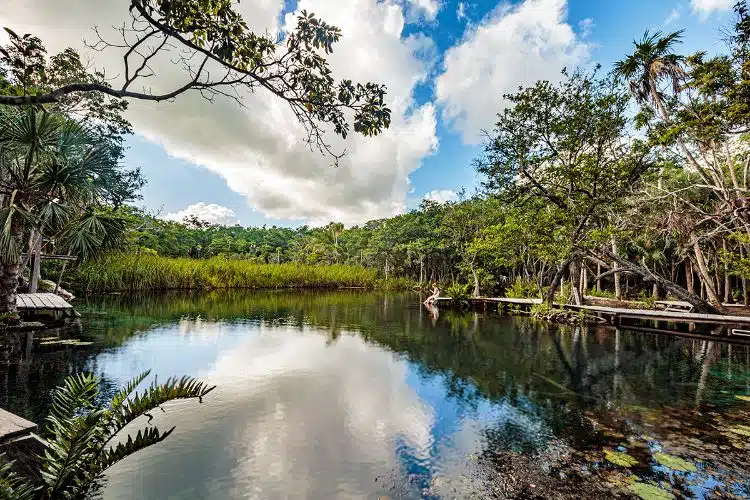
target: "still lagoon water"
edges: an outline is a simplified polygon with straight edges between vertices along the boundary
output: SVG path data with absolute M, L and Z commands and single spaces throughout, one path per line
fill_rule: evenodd
M 193 375 L 218 386 L 203 402 L 174 403 L 154 415 L 156 426 L 177 428 L 167 441 L 127 460 L 113 469 L 103 496 L 107 499 L 182 499 L 581 498 L 746 498 L 750 496 L 750 346 L 604 327 L 569 327 L 488 313 L 441 311 L 437 317 L 422 306 L 420 296 L 349 293 L 235 292 L 103 297 L 77 303 L 83 315 L 79 326 L 6 339 L 0 371 L 0 406 L 41 424 L 50 404 L 50 391 L 69 374 L 87 370 L 101 376 L 107 395 L 146 368 L 163 380 L 172 375 Z M 78 345 L 59 341 L 70 338 L 81 339 Z

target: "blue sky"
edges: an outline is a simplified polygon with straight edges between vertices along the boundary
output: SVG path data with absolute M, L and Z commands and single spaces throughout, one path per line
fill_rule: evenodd
M 435 151 L 420 156 L 413 167 L 405 169 L 411 185 L 399 187 L 404 203 L 401 210 L 415 207 L 427 193 L 443 191 L 442 198 L 462 188 L 472 191 L 478 183 L 471 162 L 480 152 L 480 146 L 467 139 L 455 122 L 445 116 L 446 99 L 440 100 L 436 88 L 436 80 L 444 70 L 446 52 L 471 37 L 472 30 L 503 17 L 502 13 L 522 8 L 525 2 L 470 1 L 442 0 L 434 20 L 410 10 L 407 0 L 399 0 L 406 21 L 400 37 L 418 36 L 431 41 L 431 65 L 428 76 L 411 88 L 413 107 L 430 105 L 435 107 L 435 135 L 439 143 Z M 717 51 L 722 49 L 720 28 L 730 26 L 731 12 L 725 9 L 725 0 L 683 0 L 632 0 L 624 1 L 568 0 L 562 21 L 572 29 L 578 43 L 586 46 L 586 56 L 575 56 L 584 64 L 601 63 L 606 70 L 630 49 L 633 39 L 641 36 L 645 29 L 668 31 L 685 28 L 684 51 L 706 50 Z M 140 167 L 148 182 L 139 205 L 168 214 L 182 214 L 185 208 L 201 203 L 207 218 L 218 208 L 205 208 L 209 204 L 226 208 L 219 213 L 219 220 L 237 220 L 244 225 L 300 225 L 307 222 L 320 223 L 326 219 L 325 207 L 318 215 L 295 213 L 294 206 L 284 210 L 267 209 L 238 180 L 222 174 L 221 169 L 200 166 L 201 159 L 179 159 L 180 153 L 153 140 L 153 129 L 147 140 L 142 134 L 131 138 L 125 161 L 127 165 Z M 498 112 L 502 105 L 501 92 L 489 85 L 484 90 L 495 98 Z M 523 64 L 514 63 L 507 68 L 507 73 L 524 71 Z M 506 58 L 498 57 L 495 63 L 501 69 L 506 63 Z M 370 213 L 353 216 L 348 222 L 356 222 Z M 554 57 L 549 60 L 550 72 L 557 62 Z M 412 3 L 425 5 L 434 0 L 421 0 Z M 286 11 L 292 11 L 295 6 L 287 2 Z M 459 2 L 463 16 L 459 18 Z M 562 69 L 562 63 L 554 71 Z

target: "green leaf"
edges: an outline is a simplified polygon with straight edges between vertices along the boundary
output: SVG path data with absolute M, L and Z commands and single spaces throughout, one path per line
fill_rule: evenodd
M 633 457 L 627 453 L 607 450 L 605 450 L 605 459 L 610 462 L 616 465 L 624 467 L 631 467 L 638 464 L 638 460 Z
M 663 453 L 658 452 L 653 455 L 656 462 L 673 470 L 684 472 L 693 472 L 697 471 L 696 466 L 692 463 L 681 458 Z

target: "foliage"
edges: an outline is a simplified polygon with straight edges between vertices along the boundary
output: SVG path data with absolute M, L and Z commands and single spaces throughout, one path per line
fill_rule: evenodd
M 445 288 L 444 292 L 446 296 L 451 298 L 457 302 L 468 301 L 471 296 L 469 290 L 470 286 L 466 284 L 462 284 L 457 282 L 453 282 L 453 283 Z
M 658 452 L 653 455 L 655 461 L 661 465 L 662 465 L 676 471 L 687 472 L 695 472 L 697 469 L 694 464 L 681 458 L 663 453 Z
M 75 289 L 87 292 L 157 290 L 182 289 L 255 288 L 311 288 L 374 287 L 377 283 L 377 274 L 374 270 L 348 265 L 319 266 L 293 263 L 263 264 L 245 260 L 216 257 L 208 259 L 170 258 L 151 255 L 124 255 L 114 254 L 92 261 L 77 269 L 72 278 Z
M 610 462 L 616 465 L 623 467 L 631 467 L 638 464 L 638 460 L 626 453 L 622 452 L 609 450 L 605 450 L 605 459 Z
M 537 282 L 531 280 L 523 279 L 522 277 L 518 276 L 506 290 L 505 295 L 506 297 L 515 298 L 539 298 L 542 292 Z
M 29 34 L 20 36 L 6 27 L 12 42 L 0 51 L 0 73 L 4 74 L 0 104 L 12 106 L 74 104 L 83 103 L 99 112 L 119 114 L 126 106 L 126 99 L 165 101 L 190 91 L 198 92 L 211 102 L 218 96 L 239 101 L 243 91 L 261 90 L 272 94 L 287 104 L 307 133 L 308 142 L 338 159 L 341 155 L 334 153 L 324 138 L 324 126 L 345 139 L 350 131 L 350 117 L 354 131 L 367 136 L 377 135 L 390 126 L 391 112 L 385 102 L 386 87 L 374 82 L 356 83 L 344 78 L 336 83 L 326 57 L 342 36 L 341 31 L 303 10 L 297 18 L 297 27 L 279 39 L 253 32 L 238 11 L 235 0 L 185 0 L 178 2 L 162 0 L 130 0 L 128 10 L 132 19 L 119 30 L 120 40 L 108 41 L 96 30 L 99 40 L 94 49 L 122 50 L 123 69 L 115 85 L 105 78 L 102 72 L 89 72 L 82 66 L 78 52 L 68 49 L 46 61 L 44 45 L 40 39 Z M 145 80 L 159 73 L 158 60 L 170 61 L 182 70 L 188 82 L 156 94 L 147 89 Z
M 92 375 L 84 374 L 68 377 L 63 385 L 54 391 L 50 413 L 47 419 L 48 446 L 41 457 L 41 483 L 35 485 L 31 479 L 21 480 L 11 471 L 11 463 L 0 468 L 0 492 L 8 494 L 5 498 L 80 499 L 96 497 L 104 486 L 106 471 L 122 460 L 167 438 L 175 428 L 163 432 L 151 424 L 151 412 L 171 401 L 186 399 L 201 399 L 215 388 L 189 377 L 171 378 L 162 384 L 153 383 L 141 393 L 135 391 L 149 375 L 148 371 L 137 376 L 113 396 L 107 407 L 97 406 L 97 399 L 100 394 L 100 380 Z M 143 416 L 149 417 L 145 427 L 139 430 L 135 436 L 129 434 L 126 441 L 120 438 L 120 433 L 127 426 Z

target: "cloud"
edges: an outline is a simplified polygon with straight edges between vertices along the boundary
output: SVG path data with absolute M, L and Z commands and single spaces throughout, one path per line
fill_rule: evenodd
M 458 20 L 463 20 L 466 16 L 466 4 L 463 2 L 459 2 L 457 7 L 457 11 L 456 13 Z
M 691 3 L 694 13 L 706 15 L 716 11 L 723 11 L 731 9 L 735 2 L 735 0 L 691 0 Z
M 425 194 L 424 199 L 426 200 L 433 201 L 439 203 L 454 202 L 458 200 L 458 195 L 455 191 L 449 190 L 434 190 Z
M 218 325 L 209 322 L 198 329 L 209 330 L 203 341 L 193 332 L 187 340 L 203 357 L 218 345 L 222 347 L 205 362 L 211 369 L 198 374 L 203 380 L 218 387 L 197 411 L 174 411 L 154 416 L 156 425 L 175 425 L 177 429 L 157 455 L 121 464 L 108 483 L 107 496 L 113 498 L 155 498 L 178 497 L 203 498 L 380 498 L 371 493 L 394 486 L 391 496 L 409 498 L 420 495 L 413 490 L 401 491 L 410 483 L 399 456 L 405 452 L 419 460 L 429 460 L 434 441 L 431 431 L 435 422 L 435 411 L 423 402 L 409 383 L 409 363 L 385 349 L 366 344 L 360 337 L 343 332 L 336 342 L 327 346 L 325 329 L 261 325 L 249 330 L 247 324 L 221 324 L 225 338 L 210 340 Z M 207 468 L 203 471 L 206 481 L 203 485 L 192 467 L 174 467 L 174 456 L 201 457 Z M 124 349 L 138 350 L 132 341 Z M 186 350 L 188 361 L 196 356 Z M 142 474 L 144 463 L 150 473 Z M 191 492 L 190 487 L 207 489 Z
M 530 85 L 541 79 L 560 80 L 562 67 L 573 67 L 584 63 L 589 59 L 590 47 L 575 32 L 566 21 L 567 0 L 526 0 L 517 6 L 500 5 L 477 26 L 470 27 L 461 42 L 446 52 L 443 63 L 443 73 L 439 76 L 436 86 L 437 103 L 441 106 L 443 118 L 462 134 L 466 143 L 478 143 L 481 137 L 481 130 L 491 128 L 496 114 L 503 109 L 503 94 L 516 91 L 519 86 Z
M 410 20 L 416 20 L 423 19 L 427 21 L 433 21 L 436 17 L 439 11 L 442 6 L 440 0 L 407 0 L 409 17 Z
M 673 8 L 665 20 L 663 24 L 664 26 L 668 26 L 676 22 L 681 16 L 681 9 L 678 5 L 678 7 Z
M 406 194 L 410 188 L 409 176 L 438 146 L 435 108 L 430 104 L 417 105 L 413 97 L 414 88 L 431 74 L 433 61 L 422 57 L 434 52 L 432 40 L 422 35 L 403 36 L 406 13 L 402 0 L 300 0 L 296 5 L 341 28 L 344 36 L 330 59 L 334 75 L 360 81 L 376 81 L 387 85 L 393 125 L 384 135 L 368 139 L 353 133 L 345 142 L 332 135 L 329 140 L 336 150 L 349 152 L 337 169 L 331 165 L 331 160 L 308 148 L 302 131 L 285 103 L 261 91 L 245 97 L 246 109 L 222 97 L 211 104 L 196 94 L 182 95 L 172 103 L 131 102 L 127 116 L 139 134 L 164 147 L 169 154 L 200 165 L 222 176 L 231 189 L 247 197 L 249 205 L 271 218 L 303 220 L 314 224 L 335 220 L 352 223 L 393 215 L 405 210 Z M 0 21 L 20 31 L 41 35 L 52 53 L 71 45 L 82 49 L 81 36 L 93 37 L 89 28 L 97 24 L 106 36 L 117 34 L 109 27 L 125 20 L 128 13 L 121 0 L 98 0 L 96 9 L 92 9 L 90 0 L 23 0 L 0 0 Z M 236 4 L 253 30 L 275 32 L 296 23 L 292 13 L 281 18 L 284 0 L 258 0 Z M 147 83 L 155 89 L 171 88 L 187 76 L 167 60 L 153 62 L 158 76 Z M 107 75 L 121 75 L 121 51 L 111 50 L 94 54 L 96 66 L 107 69 Z M 436 2 L 418 2 L 430 12 Z
M 580 37 L 584 39 L 590 36 L 595 26 L 594 20 L 591 18 L 585 18 L 578 23 L 580 33 Z
M 162 219 L 182 222 L 186 217 L 195 216 L 204 221 L 214 224 L 229 226 L 239 224 L 235 213 L 232 209 L 216 204 L 208 204 L 200 202 L 189 206 L 182 210 L 165 215 Z

